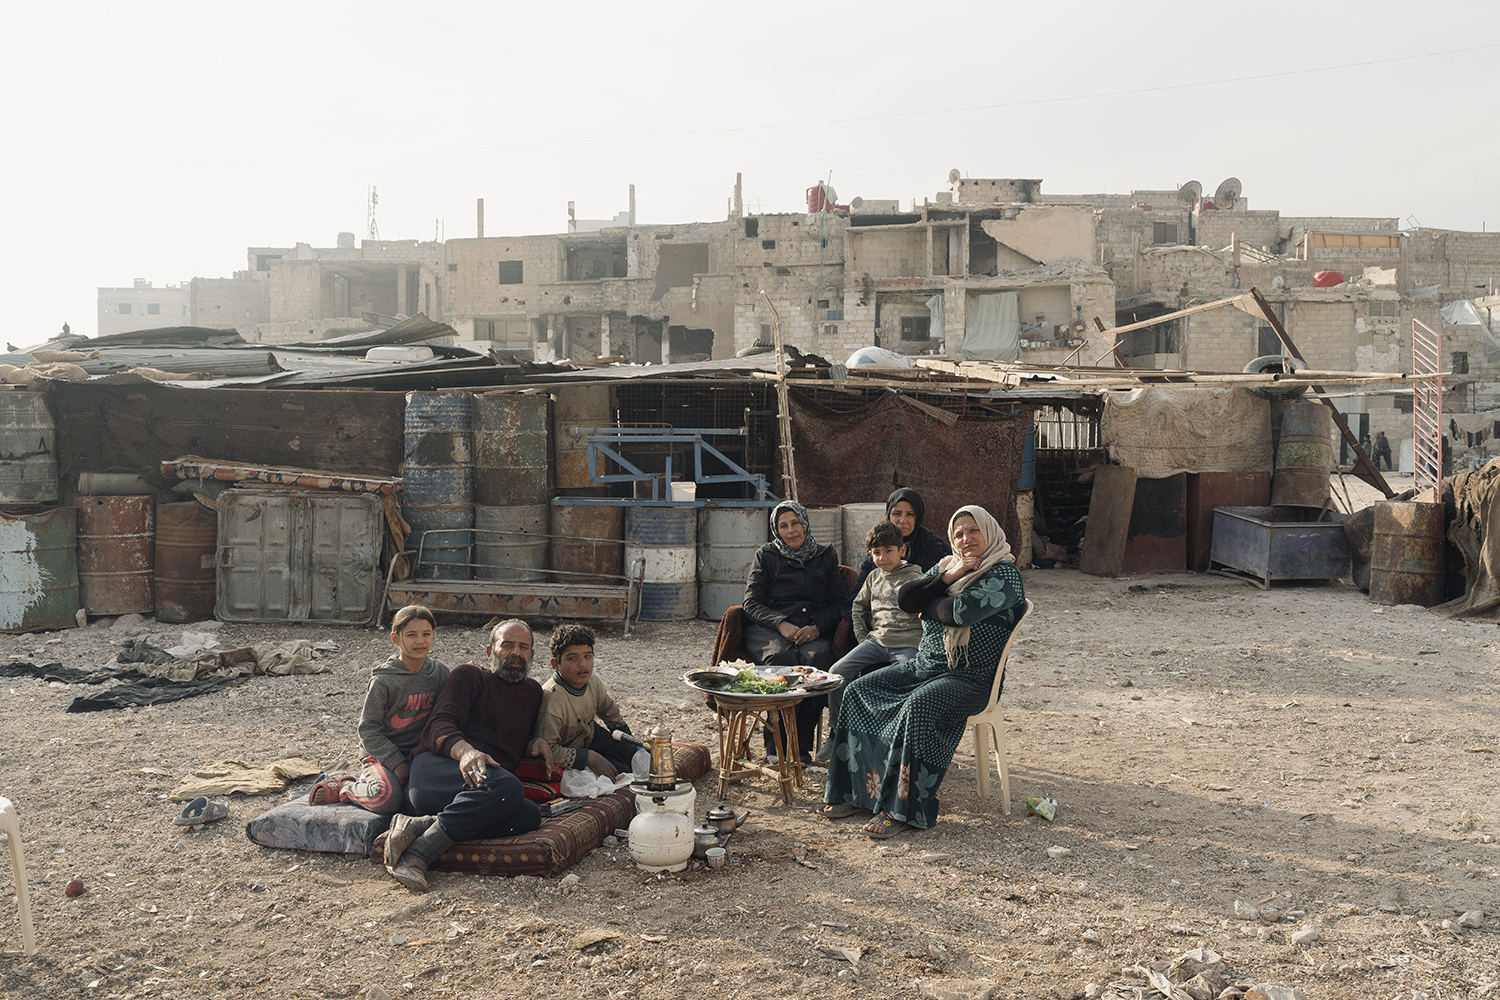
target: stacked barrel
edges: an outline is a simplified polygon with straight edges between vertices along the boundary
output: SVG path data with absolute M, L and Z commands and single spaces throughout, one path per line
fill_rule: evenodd
M 628 568 L 621 558 L 625 511 L 621 506 L 554 504 L 551 511 L 553 535 L 549 558 L 556 582 L 563 584 L 615 583 Z M 556 393 L 553 422 L 556 493 L 557 498 L 605 499 L 607 488 L 590 483 L 587 461 L 587 438 L 589 430 L 611 426 L 612 420 L 608 386 L 560 386 Z
M 546 579 L 550 518 L 548 467 L 547 396 L 534 393 L 490 393 L 474 397 L 474 480 L 475 574 L 478 579 L 517 582 L 540 582 Z
M 420 550 L 419 561 L 435 580 L 460 580 L 469 579 L 474 521 L 473 434 L 474 396 L 460 392 L 411 392 L 406 395 L 402 514 L 411 529 L 408 548 Z

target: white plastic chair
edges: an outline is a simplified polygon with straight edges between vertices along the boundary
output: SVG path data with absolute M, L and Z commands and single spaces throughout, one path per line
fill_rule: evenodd
M 6 834 L 10 853 L 15 882 L 24 949 L 27 956 L 34 956 L 37 952 L 34 929 L 31 916 L 19 822 L 12 801 L 0 796 L 0 831 Z
M 992 737 L 1000 780 L 1003 815 L 1010 815 L 1009 777 L 1003 715 L 1000 703 L 1000 691 L 1009 654 L 1022 625 L 1035 608 L 1031 599 L 1024 599 L 1024 612 L 1017 621 L 1000 656 L 988 705 L 984 710 L 969 717 L 965 726 L 972 726 L 976 761 L 978 789 L 981 797 L 989 798 L 990 741 L 982 735 L 981 727 L 987 727 Z

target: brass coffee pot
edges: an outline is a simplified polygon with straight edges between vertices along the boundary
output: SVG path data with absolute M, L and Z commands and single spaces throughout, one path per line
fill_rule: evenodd
M 651 762 L 646 787 L 652 791 L 675 790 L 677 783 L 672 745 L 672 732 L 664 726 L 658 726 L 649 731 L 643 742 L 644 747 L 650 752 Z

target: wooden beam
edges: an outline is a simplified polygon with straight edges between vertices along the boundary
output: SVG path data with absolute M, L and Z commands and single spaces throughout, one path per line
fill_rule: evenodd
M 1117 339 L 1119 334 L 1158 325 L 1172 320 L 1190 315 L 1239 303 L 1245 298 L 1244 294 L 1201 304 L 1155 317 L 1147 320 L 1111 328 Z

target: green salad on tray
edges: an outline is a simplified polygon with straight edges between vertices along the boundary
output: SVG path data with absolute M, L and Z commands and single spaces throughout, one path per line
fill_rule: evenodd
M 783 679 L 762 679 L 749 669 L 741 669 L 734 678 L 729 688 L 730 693 L 757 694 L 776 694 L 783 693 L 788 690 L 788 683 Z

